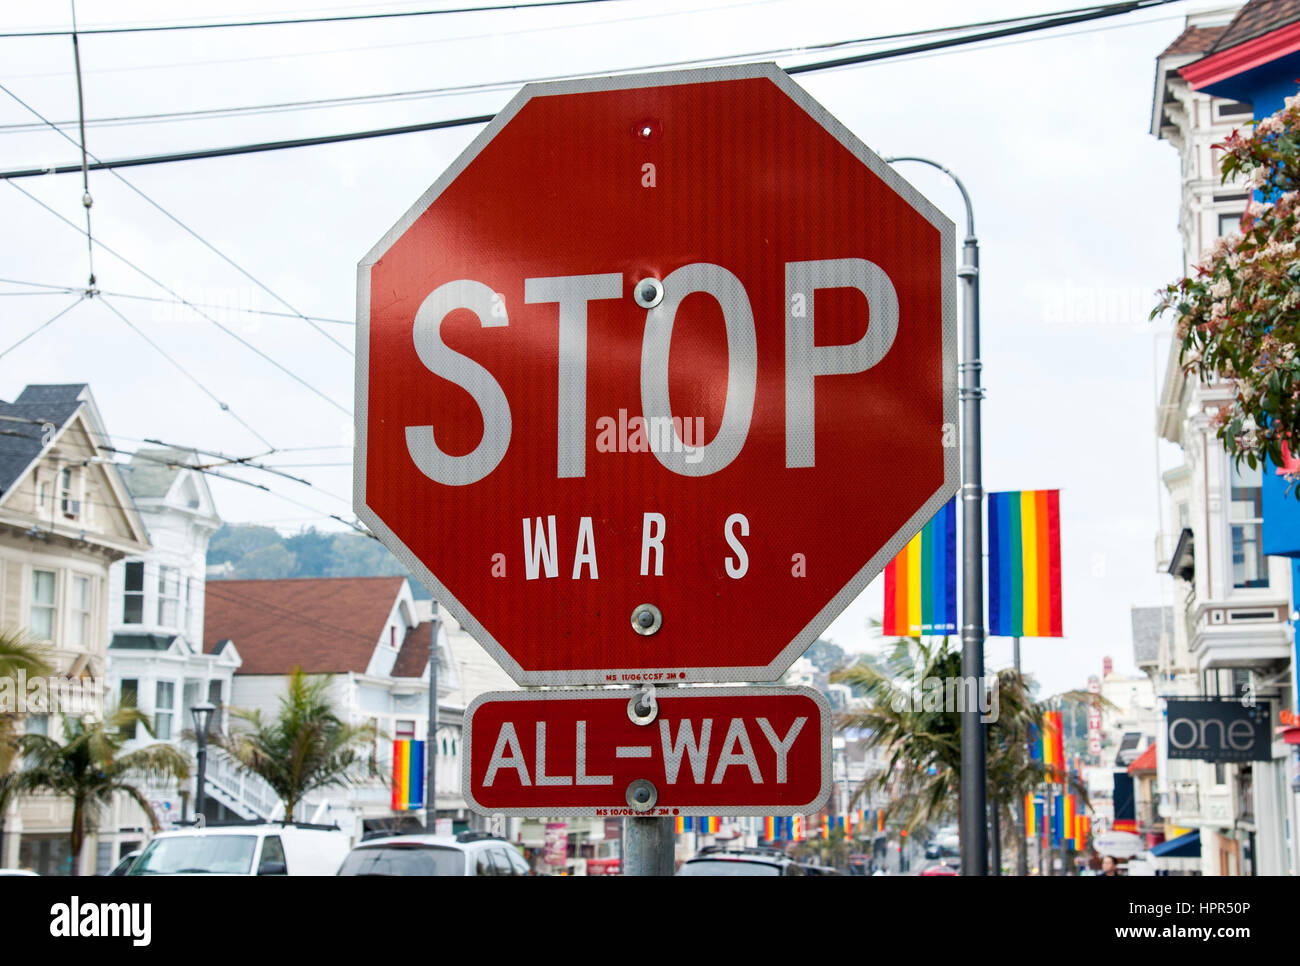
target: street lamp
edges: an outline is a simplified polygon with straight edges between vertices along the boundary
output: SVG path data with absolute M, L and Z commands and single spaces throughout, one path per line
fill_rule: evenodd
M 205 799 L 205 780 L 207 745 L 208 728 L 216 707 L 207 701 L 192 705 L 191 710 L 197 746 L 196 754 L 197 770 L 195 805 L 195 816 L 197 822 L 204 813 Z
M 986 875 L 988 870 L 985 742 L 978 701 L 984 679 L 984 637 L 982 491 L 980 405 L 984 392 L 980 385 L 979 310 L 978 278 L 979 254 L 970 197 L 964 185 L 947 167 L 927 158 L 908 156 L 883 159 L 890 164 L 906 161 L 924 163 L 945 173 L 957 184 L 966 209 L 966 228 L 962 264 L 958 271 L 964 289 L 963 356 L 959 365 L 960 381 L 959 395 L 963 419 L 962 450 L 962 556 L 963 566 L 962 675 L 966 682 L 975 682 L 974 700 L 961 711 L 961 804 L 960 831 L 963 875 Z

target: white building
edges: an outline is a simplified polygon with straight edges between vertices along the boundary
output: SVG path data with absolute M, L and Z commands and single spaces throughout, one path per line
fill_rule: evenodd
M 121 472 L 150 536 L 151 546 L 147 552 L 115 563 L 110 572 L 109 597 L 111 636 L 108 651 L 108 678 L 113 703 L 137 706 L 151 720 L 153 736 L 140 729 L 128 748 L 155 741 L 172 742 L 191 754 L 195 743 L 181 738 L 192 726 L 191 707 L 205 701 L 219 708 L 209 729 L 223 731 L 235 671 L 242 663 L 236 648 L 228 644 L 213 653 L 203 651 L 203 633 L 206 556 L 209 540 L 221 524 L 203 473 L 195 468 L 201 462 L 194 451 L 154 448 L 139 450 Z M 99 869 L 110 869 L 121 855 L 138 846 L 147 826 L 146 818 L 134 803 L 124 799 L 115 804 L 115 813 L 100 840 Z M 155 813 L 164 825 L 192 814 L 193 778 L 186 782 L 150 787 L 149 794 Z
M 1157 542 L 1157 568 L 1172 577 L 1173 637 L 1146 666 L 1161 695 L 1241 696 L 1245 689 L 1272 701 L 1274 712 L 1290 704 L 1290 569 L 1287 561 L 1264 556 L 1261 545 L 1261 484 L 1259 471 L 1232 465 L 1212 425 L 1213 414 L 1230 399 L 1230 386 L 1221 382 L 1207 385 L 1183 375 L 1177 338 L 1171 340 L 1157 414 L 1158 436 L 1181 449 L 1181 463 L 1161 474 L 1166 496 Z M 1292 870 L 1286 837 L 1287 817 L 1294 828 L 1294 798 L 1286 789 L 1287 746 L 1278 741 L 1271 761 L 1241 764 L 1167 760 L 1162 746 L 1158 759 L 1159 811 L 1170 833 L 1199 829 L 1203 875 L 1240 874 L 1253 845 L 1259 874 L 1282 874 Z M 1185 270 L 1189 272 L 1216 238 L 1235 230 L 1249 196 L 1245 186 L 1222 183 L 1213 145 L 1252 118 L 1252 107 L 1196 93 L 1176 71 L 1209 50 L 1239 8 L 1237 4 L 1188 17 L 1185 31 L 1157 58 L 1150 134 L 1170 143 L 1180 153 L 1182 194 L 1178 222 Z M 1156 739 L 1164 743 L 1163 726 Z
M 145 528 L 114 463 L 108 435 L 88 385 L 29 385 L 12 403 L 0 401 L 0 627 L 21 632 L 48 646 L 57 679 L 84 682 L 96 705 L 102 705 L 110 617 L 108 599 L 110 565 L 116 560 L 145 552 L 149 544 Z M 70 833 L 73 809 L 69 799 L 43 794 L 21 797 L 2 816 L 5 831 L 0 866 L 31 868 L 45 876 L 71 872 Z M 60 737 L 63 713 L 48 705 L 17 711 L 26 732 Z M 91 832 L 82 848 L 80 873 L 94 873 L 99 839 Z M 11 765 L 0 757 L 0 768 Z
M 367 764 L 356 773 L 354 784 L 323 789 L 309 794 L 294 819 L 334 822 L 358 835 L 365 831 L 409 827 L 423 822 L 424 812 L 393 812 L 390 782 L 393 739 L 428 739 L 429 655 L 436 625 L 422 616 L 405 577 L 213 581 L 208 584 L 205 621 L 205 649 L 213 652 L 228 644 L 237 648 L 243 662 L 234 676 L 231 705 L 274 718 L 294 668 L 329 678 L 330 701 L 343 721 L 373 726 L 376 736 Z M 464 826 L 471 822 L 460 786 L 462 682 L 445 627 L 437 632 L 439 716 L 436 766 L 438 815 Z M 220 753 L 209 758 L 208 791 L 221 807 L 244 817 L 282 818 L 282 806 L 264 782 L 242 774 Z

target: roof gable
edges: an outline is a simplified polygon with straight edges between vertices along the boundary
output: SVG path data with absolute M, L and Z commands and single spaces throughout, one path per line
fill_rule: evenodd
M 365 673 L 406 580 L 402 577 L 369 577 L 365 578 L 311 578 L 280 580 L 209 580 L 205 586 L 204 652 L 214 653 L 223 641 L 234 641 L 243 660 L 240 674 L 288 674 L 297 666 L 309 673 Z
M 1213 46 L 1205 49 L 1211 52 L 1217 52 L 1257 38 L 1275 29 L 1300 19 L 1300 0 L 1250 0 L 1238 12 L 1231 22 L 1222 31 Z

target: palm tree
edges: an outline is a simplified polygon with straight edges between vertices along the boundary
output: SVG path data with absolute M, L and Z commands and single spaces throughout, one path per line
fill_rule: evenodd
M 188 778 L 190 758 L 171 744 L 159 743 L 123 753 L 122 748 L 139 724 L 152 735 L 147 717 L 134 707 L 121 707 L 102 719 L 64 715 L 62 721 L 62 743 L 46 735 L 27 734 L 17 738 L 17 748 L 26 758 L 15 779 L 18 791 L 46 791 L 72 799 L 73 811 L 70 839 L 73 875 L 79 874 L 81 852 L 87 831 L 95 826 L 96 806 L 108 806 L 115 794 L 123 793 L 142 807 L 154 831 L 160 828 L 148 799 L 135 780 Z
M 0 682 L 10 682 L 10 687 L 16 689 L 20 671 L 29 679 L 50 675 L 52 671 L 47 647 L 29 640 L 20 631 L 0 631 Z M 17 776 L 11 770 L 17 748 L 16 707 L 7 708 L 0 701 L 0 863 L 3 863 L 4 849 L 5 815 L 18 793 Z
M 246 726 L 228 735 L 215 735 L 212 742 L 229 754 L 241 770 L 263 778 L 282 800 L 286 820 L 291 820 L 306 794 L 317 789 L 357 782 L 359 767 L 367 763 L 367 753 L 375 735 L 372 726 L 347 724 L 336 715 L 327 697 L 328 677 L 309 677 L 297 666 L 289 677 L 288 688 L 274 719 L 265 720 L 259 710 L 232 709 L 231 715 Z
M 855 801 L 872 785 L 888 792 L 895 803 L 891 809 L 910 832 L 960 813 L 960 713 L 926 682 L 962 680 L 961 655 L 945 638 L 937 640 L 898 639 L 882 660 L 864 659 L 831 675 L 831 680 L 847 684 L 866 702 L 839 715 L 838 728 L 863 730 L 868 746 L 884 751 L 885 767 L 855 791 Z M 986 765 L 990 788 L 1008 820 L 1002 826 L 1012 828 L 1009 807 L 1048 778 L 1044 765 L 1030 757 L 1029 743 L 1047 708 L 1032 698 L 1032 680 L 1008 668 L 992 676 L 997 695 L 996 716 L 986 727 Z M 1075 700 L 1073 691 L 1060 700 Z

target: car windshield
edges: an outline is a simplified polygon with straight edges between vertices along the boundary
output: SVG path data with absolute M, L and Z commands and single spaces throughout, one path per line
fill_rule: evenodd
M 348 855 L 338 873 L 343 876 L 465 876 L 465 852 L 451 848 L 413 844 L 390 844 L 358 847 Z
M 678 875 L 689 876 L 781 876 L 781 870 L 779 866 L 768 862 L 747 860 L 693 860 L 686 863 L 680 868 Z
M 206 874 L 224 874 L 245 875 L 250 873 L 258 837 L 251 835 L 194 835 L 155 839 L 145 850 L 129 871 L 129 875 Z

